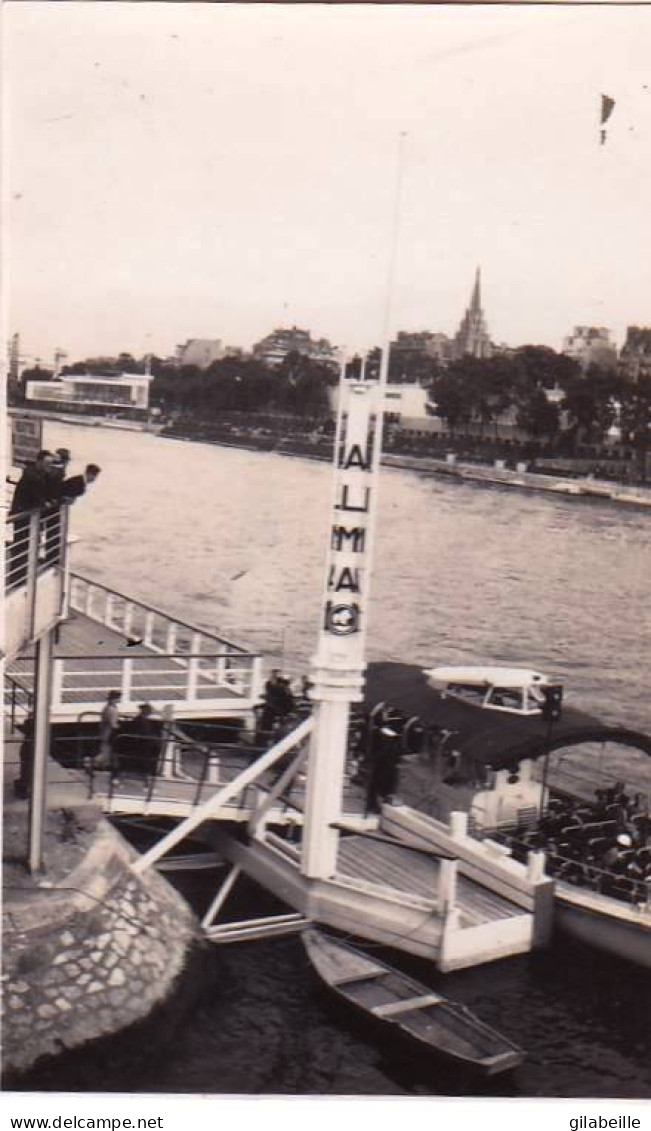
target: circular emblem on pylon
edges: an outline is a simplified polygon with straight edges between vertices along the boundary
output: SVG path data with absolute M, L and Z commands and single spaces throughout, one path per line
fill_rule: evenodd
M 359 607 L 356 605 L 337 604 L 329 607 L 327 617 L 329 631 L 336 635 L 348 635 L 353 634 L 359 630 Z

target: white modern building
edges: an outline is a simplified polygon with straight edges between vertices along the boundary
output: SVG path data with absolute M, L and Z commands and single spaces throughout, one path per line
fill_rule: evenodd
M 26 383 L 25 397 L 28 402 L 43 402 L 60 407 L 86 406 L 101 409 L 122 409 L 137 410 L 146 414 L 149 408 L 149 393 L 152 376 L 147 374 L 137 374 L 118 373 L 100 375 L 82 374 L 66 375 L 55 381 L 30 381 Z

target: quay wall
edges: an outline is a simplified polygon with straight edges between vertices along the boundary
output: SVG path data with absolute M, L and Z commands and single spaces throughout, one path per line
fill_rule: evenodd
M 5 893 L 3 904 L 3 1002 L 4 1074 L 22 1073 L 41 1059 L 113 1034 L 143 1019 L 174 992 L 199 933 L 198 923 L 182 897 L 154 870 L 136 877 L 128 867 L 137 854 L 103 817 L 98 823 L 84 856 L 68 875 L 51 886 Z

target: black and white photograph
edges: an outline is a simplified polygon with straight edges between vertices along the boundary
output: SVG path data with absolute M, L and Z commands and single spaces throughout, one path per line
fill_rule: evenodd
M 230 1118 L 227 1099 L 293 1099 L 367 1100 L 347 1114 L 321 1104 L 320 1121 L 369 1119 L 381 1099 L 383 1119 L 530 1127 L 538 1110 L 560 1131 L 643 1130 L 651 1093 L 651 13 L 647 4 L 286 4 L 7 0 L 3 9 L 4 556 L 3 1095 L 17 1128 L 184 1127 Z M 272 1108 L 284 1130 L 315 1116 L 286 1101 Z M 120 1102 L 123 1122 L 100 1122 Z

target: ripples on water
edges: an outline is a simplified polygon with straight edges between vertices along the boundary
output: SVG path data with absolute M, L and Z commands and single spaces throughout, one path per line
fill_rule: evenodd
M 383 471 L 368 647 L 369 657 L 422 663 L 504 663 L 537 667 L 565 679 L 567 699 L 610 720 L 648 730 L 651 617 L 649 595 L 651 514 L 606 504 L 455 484 L 409 472 Z M 74 532 L 83 539 L 75 550 L 74 568 L 283 662 L 293 675 L 305 670 L 315 645 L 330 501 L 330 471 L 327 465 L 124 432 L 47 424 L 46 444 L 72 448 L 75 465 L 93 459 L 105 469 L 91 493 L 74 507 Z M 416 1080 L 406 1067 L 332 1022 L 316 997 L 298 939 L 217 951 L 218 987 L 184 1030 L 171 1062 L 142 1071 L 136 1083 L 107 1082 L 105 1086 L 177 1091 L 449 1094 L 455 1086 L 441 1073 Z M 461 1000 L 527 1048 L 531 1055 L 512 1083 L 516 1095 L 651 1096 L 650 976 L 563 942 L 547 953 L 498 963 L 444 977 L 443 992 Z M 423 980 L 436 983 L 436 974 L 412 960 L 411 968 Z

